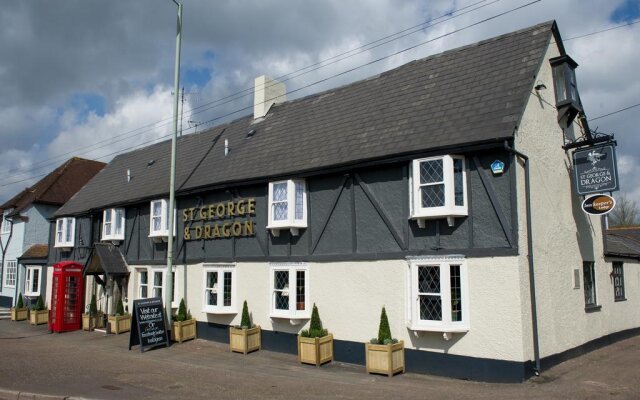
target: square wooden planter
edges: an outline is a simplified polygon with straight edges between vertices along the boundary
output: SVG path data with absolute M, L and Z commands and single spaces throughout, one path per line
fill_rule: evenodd
M 298 361 L 302 363 L 310 364 L 318 366 L 333 360 L 333 334 L 329 334 L 319 338 L 310 338 L 298 336 Z
M 91 316 L 88 314 L 82 314 L 82 329 L 87 331 L 91 331 L 97 328 L 99 329 L 104 327 L 103 318 L 99 316 Z
M 171 336 L 171 340 L 181 343 L 184 341 L 196 338 L 196 322 L 195 318 L 190 320 L 182 321 L 173 321 L 172 324 Z
M 230 352 L 239 352 L 244 354 L 261 349 L 261 330 L 260 326 L 248 329 L 237 328 L 233 326 L 229 327 L 230 345 Z
M 400 341 L 395 344 L 382 345 L 366 343 L 366 369 L 368 373 L 386 374 L 390 377 L 399 372 L 405 373 L 404 341 Z
M 33 310 L 31 310 L 30 315 L 30 323 L 33 325 L 45 324 L 48 323 L 49 312 L 48 308 L 44 310 L 39 311 Z
M 22 308 L 13 308 L 12 306 L 11 311 L 11 320 L 14 321 L 22 321 L 27 319 L 27 311 L 28 309 L 26 307 Z
M 109 316 L 108 321 L 110 329 L 110 332 L 117 334 L 123 333 L 125 332 L 129 332 L 131 328 L 131 315 L 127 314 L 126 315 L 116 316 Z

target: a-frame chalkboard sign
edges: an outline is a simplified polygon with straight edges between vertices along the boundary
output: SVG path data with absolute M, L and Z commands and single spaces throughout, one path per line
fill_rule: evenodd
M 129 351 L 133 345 L 140 345 L 141 352 L 147 349 L 158 346 L 163 345 L 169 346 L 169 342 L 166 327 L 163 304 L 161 298 L 149 298 L 147 299 L 134 300 L 133 305 L 133 318 L 130 332 Z

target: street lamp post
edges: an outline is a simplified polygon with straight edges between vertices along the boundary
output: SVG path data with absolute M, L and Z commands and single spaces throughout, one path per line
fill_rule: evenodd
M 173 267 L 174 228 L 175 206 L 175 182 L 176 160 L 176 146 L 178 126 L 178 96 L 180 73 L 181 38 L 182 18 L 182 4 L 172 0 L 178 6 L 177 17 L 177 29 L 176 42 L 175 63 L 174 86 L 173 131 L 171 145 L 171 165 L 170 178 L 169 201 L 167 259 L 167 270 L 165 278 L 166 283 L 165 288 L 165 306 L 168 328 L 170 331 L 172 321 L 171 310 L 173 283 L 172 271 Z

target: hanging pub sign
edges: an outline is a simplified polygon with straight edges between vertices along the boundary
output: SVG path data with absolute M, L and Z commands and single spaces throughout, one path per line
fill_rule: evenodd
M 133 345 L 140 345 L 141 353 L 145 350 L 153 347 L 162 345 L 169 346 L 169 342 L 166 327 L 162 298 L 157 297 L 137 300 L 133 301 L 133 319 L 131 323 L 129 346 L 129 351 Z
M 578 150 L 573 153 L 573 160 L 575 175 L 576 192 L 580 195 L 585 195 L 594 193 L 609 192 L 619 190 L 617 167 L 614 145 L 609 144 L 604 146 L 592 147 L 586 149 Z
M 582 206 L 583 211 L 589 214 L 594 215 L 603 215 L 608 213 L 614 209 L 615 205 L 615 199 L 609 195 L 603 194 L 597 194 L 589 197 L 583 201 Z

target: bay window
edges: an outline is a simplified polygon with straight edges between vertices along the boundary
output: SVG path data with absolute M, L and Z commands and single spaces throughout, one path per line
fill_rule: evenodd
M 466 265 L 462 256 L 435 256 L 431 257 L 408 258 L 409 270 L 409 313 L 410 329 L 418 331 L 461 332 L 469 330 L 468 284 Z
M 124 240 L 125 216 L 125 210 L 122 208 L 113 208 L 104 210 L 103 214 L 102 235 L 102 240 L 106 240 L 119 241 Z
M 158 238 L 163 238 L 168 236 L 169 224 L 169 203 L 167 199 L 160 199 L 158 200 L 151 201 L 150 206 L 150 224 L 149 237 Z M 175 233 L 175 222 L 174 224 L 174 235 Z
M 291 179 L 282 181 L 274 182 L 269 183 L 269 191 L 268 224 L 267 229 L 271 229 L 273 236 L 279 236 L 279 229 L 289 229 L 293 235 L 299 235 L 299 228 L 307 228 L 307 192 L 305 180 L 295 180 Z
M 304 263 L 283 263 L 281 264 L 272 264 L 271 267 L 270 285 L 271 289 L 271 317 L 276 318 L 288 318 L 292 320 L 310 318 L 309 283 L 308 266 Z
M 454 218 L 468 215 L 465 161 L 464 157 L 449 155 L 432 157 L 414 160 L 411 165 L 410 186 L 410 219 L 416 219 L 420 227 L 424 227 L 425 219 L 446 218 L 451 227 L 454 223 Z
M 235 279 L 235 269 L 233 265 L 213 265 L 209 266 L 205 265 L 203 272 L 204 286 L 204 307 L 203 311 L 207 313 L 217 313 L 221 314 L 228 313 L 237 313 L 235 290 L 236 286 Z

